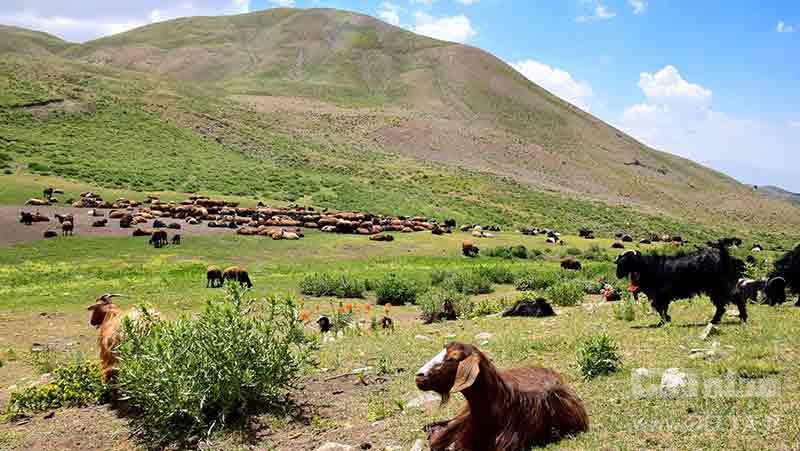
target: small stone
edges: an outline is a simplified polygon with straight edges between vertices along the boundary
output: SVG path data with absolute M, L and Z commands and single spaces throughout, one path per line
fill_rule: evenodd
M 425 448 L 425 444 L 423 440 L 419 439 L 417 439 L 412 446 L 410 451 L 423 451 Z
M 681 395 L 685 393 L 685 389 L 688 384 L 688 376 L 676 368 L 671 368 L 666 370 L 662 376 L 660 386 L 661 394 L 665 397 L 673 399 L 680 397 Z
M 368 366 L 366 367 L 359 368 L 352 370 L 352 374 L 360 374 L 369 372 L 372 368 L 373 367 Z
M 327 442 L 315 450 L 318 451 L 355 451 L 356 449 L 355 447 L 347 445 L 331 442 Z
M 414 337 L 416 340 L 429 341 L 431 340 L 431 338 L 427 336 L 423 335 L 415 335 L 415 337 Z
M 493 338 L 493 334 L 492 334 L 488 332 L 482 332 L 474 336 L 475 340 L 482 341 L 487 341 Z
M 645 368 L 638 368 L 634 370 L 633 369 L 633 374 L 640 377 L 646 377 L 650 376 L 651 373 L 649 369 Z

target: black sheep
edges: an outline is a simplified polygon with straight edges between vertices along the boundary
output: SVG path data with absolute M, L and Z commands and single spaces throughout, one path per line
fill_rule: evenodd
M 779 277 L 784 279 L 786 287 L 792 289 L 795 293 L 800 293 L 800 245 L 797 245 L 794 249 L 788 252 L 774 263 L 774 269 L 770 276 L 770 280 Z M 770 293 L 767 293 L 768 303 L 773 305 L 785 302 L 786 298 L 785 291 L 781 294 L 776 284 Z M 800 308 L 800 296 L 796 304 Z
M 785 303 L 786 301 L 786 291 L 787 283 L 785 278 L 779 276 L 768 279 L 764 288 L 765 300 L 768 305 L 773 306 Z
M 538 298 L 532 301 L 530 300 L 523 300 L 518 302 L 513 306 L 502 313 L 502 317 L 544 317 L 555 316 L 555 312 L 548 302 L 543 298 Z
M 743 299 L 735 295 L 736 284 L 744 271 L 744 263 L 730 255 L 726 247 L 722 246 L 718 248 L 703 248 L 691 253 L 683 253 L 673 256 L 655 254 L 645 255 L 638 251 L 629 251 L 622 254 L 617 258 L 617 277 L 621 279 L 630 276 L 637 290 L 647 295 L 653 308 L 661 317 L 660 325 L 672 320 L 667 312 L 671 301 L 687 298 L 700 294 L 708 294 L 717 309 L 711 323 L 718 324 L 725 312 L 726 305 L 731 301 L 736 302 L 742 322 L 747 320 L 746 304 Z

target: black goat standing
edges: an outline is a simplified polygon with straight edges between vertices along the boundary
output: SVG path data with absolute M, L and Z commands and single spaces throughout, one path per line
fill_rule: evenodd
M 721 246 L 717 248 L 704 248 L 691 253 L 683 253 L 673 256 L 655 254 L 645 255 L 638 251 L 629 251 L 622 254 L 617 258 L 617 277 L 621 279 L 630 276 L 632 282 L 637 290 L 647 295 L 653 308 L 661 317 L 660 325 L 671 321 L 668 311 L 669 305 L 672 301 L 691 297 L 700 294 L 707 294 L 717 309 L 711 323 L 718 324 L 725 312 L 726 305 L 732 301 L 736 303 L 742 322 L 747 320 L 746 302 L 735 294 L 736 285 L 744 270 L 744 263 L 730 255 L 726 247 Z
M 786 301 L 785 288 L 790 288 L 796 293 L 800 293 L 800 245 L 797 245 L 794 249 L 788 252 L 774 263 L 774 270 L 770 275 L 767 289 L 765 290 L 767 301 L 770 305 L 780 304 Z M 800 294 L 795 305 L 800 307 Z

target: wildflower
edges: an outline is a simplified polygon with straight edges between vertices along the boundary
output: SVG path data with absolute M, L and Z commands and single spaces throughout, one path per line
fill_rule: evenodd
M 300 311 L 298 318 L 301 322 L 308 322 L 310 319 L 310 314 L 307 310 L 304 310 Z

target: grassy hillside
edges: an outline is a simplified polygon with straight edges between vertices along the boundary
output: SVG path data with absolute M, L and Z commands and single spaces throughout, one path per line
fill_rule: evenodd
M 57 37 L 46 33 L 10 26 L 0 24 L 0 54 L 7 53 L 18 53 L 42 56 L 57 53 L 66 49 L 70 44 Z
M 730 178 L 684 159 L 652 150 L 532 84 L 500 60 L 477 49 L 424 38 L 365 16 L 333 10 L 274 10 L 238 16 L 187 18 L 148 26 L 81 45 L 51 47 L 57 56 L 3 58 L 0 68 L 0 130 L 0 165 L 10 175 L 47 174 L 112 188 L 189 192 L 209 191 L 279 201 L 295 201 L 342 209 L 357 208 L 389 213 L 452 216 L 462 221 L 541 225 L 575 230 L 584 224 L 600 231 L 671 232 L 699 238 L 733 232 L 775 243 L 794 241 L 787 233 L 800 225 L 800 209 L 785 202 L 760 196 Z

